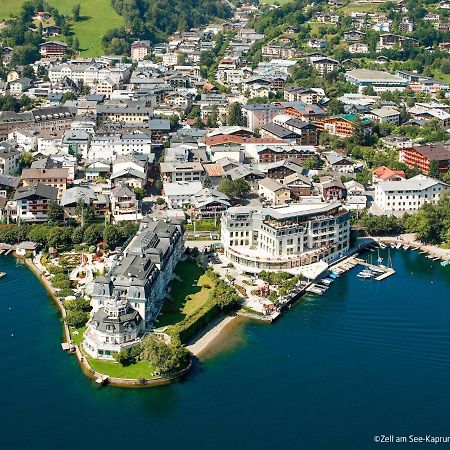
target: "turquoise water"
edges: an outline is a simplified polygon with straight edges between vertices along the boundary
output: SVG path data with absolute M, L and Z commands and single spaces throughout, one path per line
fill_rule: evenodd
M 121 448 L 170 449 L 276 449 L 281 448 L 362 450 L 381 447 L 373 442 L 373 435 L 450 434 L 450 267 L 444 268 L 416 253 L 395 251 L 392 258 L 397 275 L 382 282 L 357 279 L 357 268 L 341 277 L 324 296 L 311 298 L 297 304 L 273 325 L 250 323 L 233 332 L 242 334 L 239 346 L 196 365 L 194 372 L 183 382 L 166 387 L 143 390 L 127 390 L 98 386 L 83 376 L 75 359 L 62 352 L 60 318 L 45 290 L 30 271 L 10 257 L 0 257 L 0 270 L 9 274 L 0 283 L 0 346 L 1 449 L 117 449 Z M 394 448 L 407 448 L 397 443 Z

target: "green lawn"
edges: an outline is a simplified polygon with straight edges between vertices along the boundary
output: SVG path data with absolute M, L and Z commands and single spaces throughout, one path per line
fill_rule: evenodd
M 286 4 L 292 1 L 293 0 L 263 0 L 259 3 L 273 4 L 278 3 L 276 4 L 282 5 Z
M 21 1 L 13 0 L 0 0 L 0 19 L 3 19 L 8 18 L 12 15 L 16 15 L 20 10 L 22 2 Z
M 78 3 L 81 7 L 80 12 L 81 20 L 73 25 L 72 29 L 80 44 L 80 56 L 99 56 L 103 54 L 103 50 L 101 40 L 104 34 L 109 30 L 123 26 L 123 18 L 116 13 L 112 7 L 111 0 L 49 0 L 50 4 L 56 7 L 61 14 L 71 15 L 73 6 Z M 8 18 L 11 15 L 17 14 L 20 10 L 23 0 L 0 0 L 0 19 Z M 54 38 L 64 40 L 62 36 Z
M 151 367 L 148 361 L 140 361 L 134 364 L 127 366 L 123 366 L 120 364 L 113 361 L 98 360 L 88 357 L 87 356 L 88 361 L 92 368 L 98 372 L 112 377 L 133 379 L 146 378 L 152 378 L 152 373 L 154 369 Z
M 353 3 L 349 3 L 349 4 L 341 8 L 340 8 L 339 12 L 341 12 L 347 15 L 350 15 L 352 11 L 353 12 L 363 12 L 370 13 L 380 11 L 380 4 L 373 4 L 369 3 L 367 4 Z
M 162 310 L 162 314 L 159 319 L 158 327 L 172 325 L 179 322 L 199 308 L 208 300 L 210 289 L 214 286 L 215 282 L 204 273 L 204 270 L 192 261 L 186 261 L 178 264 L 175 271 L 182 281 L 174 280 L 171 284 L 171 289 L 170 293 L 172 300 L 166 300 Z
M 113 377 L 135 379 L 144 378 L 152 378 L 151 374 L 153 370 L 148 361 L 140 361 L 135 364 L 124 366 L 113 361 L 97 360 L 87 356 L 83 350 L 81 345 L 86 327 L 82 327 L 77 329 L 71 328 L 71 336 L 73 341 L 79 348 L 88 361 L 91 367 L 98 372 Z M 76 330 L 78 334 L 72 332 Z
M 81 7 L 80 12 L 82 20 L 73 24 L 73 31 L 79 40 L 81 52 L 81 56 L 100 56 L 103 52 L 101 41 L 103 35 L 109 30 L 123 26 L 123 19 L 112 9 L 111 0 L 49 0 L 49 2 L 57 8 L 60 13 L 71 15 L 72 8 L 75 4 L 79 3 Z

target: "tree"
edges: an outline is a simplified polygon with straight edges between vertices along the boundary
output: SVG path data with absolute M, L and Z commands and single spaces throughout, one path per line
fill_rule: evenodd
M 109 248 L 113 249 L 119 245 L 122 241 L 124 237 L 120 229 L 115 225 L 106 225 L 103 230 L 103 239 L 106 243 Z
M 242 126 L 245 124 L 245 120 L 242 113 L 242 108 L 240 104 L 236 102 L 233 102 L 229 107 L 227 121 L 228 125 L 233 126 Z
M 68 312 L 67 310 L 67 315 L 65 320 L 68 325 L 77 328 L 81 327 L 85 325 L 89 318 L 89 313 L 83 311 L 77 310 L 69 310 Z
M 183 347 L 168 344 L 158 337 L 150 334 L 142 342 L 142 349 L 140 355 L 140 359 L 149 362 L 151 366 L 155 368 L 155 371 L 163 375 L 166 375 L 180 370 L 186 367 L 190 359 L 190 353 Z
M 369 85 L 364 88 L 362 92 L 365 95 L 372 96 L 376 96 L 377 94 L 375 90 L 372 85 Z
M 137 199 L 140 200 L 142 200 L 145 196 L 146 192 L 145 189 L 141 188 L 135 188 L 134 190 L 134 194 L 135 194 Z
M 78 22 L 80 19 L 80 4 L 75 4 L 72 9 L 72 15 L 74 22 Z
M 245 198 L 248 194 L 250 192 L 251 188 L 248 182 L 242 178 L 239 178 L 233 182 L 234 188 L 234 197 L 243 198 Z
M 63 220 L 64 216 L 64 211 L 63 207 L 59 205 L 56 201 L 51 201 L 48 208 L 48 214 L 47 212 L 49 222 L 54 224 L 58 223 Z
M 80 198 L 77 202 L 75 209 L 75 213 L 78 219 L 78 221 L 81 225 L 83 227 L 91 220 L 92 216 L 92 211 L 89 205 L 86 205 L 84 201 Z
M 97 245 L 101 240 L 103 236 L 103 225 L 93 224 L 86 228 L 83 238 L 84 242 L 89 245 Z
M 203 187 L 206 188 L 211 188 L 212 186 L 212 182 L 210 177 L 208 176 L 206 176 L 203 181 Z
M 331 115 L 336 115 L 345 113 L 344 105 L 340 100 L 336 99 L 332 99 L 328 104 L 327 108 L 327 112 Z
M 185 53 L 181 52 L 180 51 L 177 55 L 177 65 L 185 65 L 186 63 L 186 57 Z
M 74 37 L 72 43 L 71 47 L 76 53 L 79 49 L 79 41 L 77 37 Z
M 314 157 L 310 157 L 305 159 L 302 165 L 306 170 L 316 169 L 320 168 L 321 164 L 320 160 L 318 158 Z
M 223 193 L 229 197 L 233 197 L 234 190 L 233 183 L 228 177 L 221 179 L 217 190 Z
M 439 168 L 439 162 L 436 160 L 434 160 L 430 162 L 429 169 L 429 176 L 432 178 L 439 179 L 441 175 Z
M 20 158 L 19 165 L 21 169 L 30 167 L 34 159 L 34 158 L 31 152 L 28 152 L 26 151 L 22 153 Z

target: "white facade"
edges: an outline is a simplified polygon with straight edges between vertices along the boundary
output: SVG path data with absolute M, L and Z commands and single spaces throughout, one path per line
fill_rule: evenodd
M 236 207 L 230 208 L 223 214 L 221 224 L 221 238 L 224 249 L 224 258 L 236 265 L 242 270 L 255 273 L 264 270 L 296 270 L 302 266 L 321 261 L 329 262 L 345 254 L 348 249 L 350 228 L 348 214 L 338 202 L 331 204 L 315 202 L 268 208 L 256 207 Z
M 93 138 L 89 149 L 87 153 L 87 159 L 94 161 L 95 160 L 101 160 L 114 161 L 117 157 L 122 155 L 125 156 L 135 153 L 147 155 L 151 155 L 151 137 L 147 135 L 114 135 L 110 136 L 98 136 Z
M 375 186 L 375 204 L 383 214 L 401 215 L 418 211 L 420 207 L 427 203 L 436 203 L 439 199 L 442 192 L 449 189 L 449 185 L 442 182 L 423 175 L 418 175 L 408 180 L 398 181 L 380 181 Z

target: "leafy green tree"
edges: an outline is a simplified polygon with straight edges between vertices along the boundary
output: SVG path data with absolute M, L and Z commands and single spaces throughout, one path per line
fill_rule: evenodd
M 115 225 L 106 225 L 103 230 L 103 239 L 106 243 L 109 248 L 113 249 L 119 245 L 122 241 L 124 237 L 122 233 L 120 228 L 119 228 Z
M 186 367 L 189 362 L 190 356 L 189 352 L 184 347 L 171 345 L 168 344 L 158 337 L 151 334 L 143 340 L 141 345 L 142 347 L 140 358 L 142 360 L 148 361 L 153 368 L 160 374 L 165 375 L 178 371 Z
M 142 200 L 145 196 L 146 192 L 145 189 L 141 188 L 135 188 L 134 190 L 134 194 L 135 194 L 137 199 L 140 200 Z
M 62 221 L 64 217 L 64 211 L 63 207 L 59 205 L 56 201 L 51 201 L 48 208 L 48 214 L 47 212 L 49 223 L 54 224 L 56 224 Z
M 85 229 L 83 239 L 86 244 L 91 245 L 96 245 L 102 240 L 103 234 L 103 226 L 98 224 L 91 224 Z
M 80 19 L 80 3 L 79 5 L 78 3 L 74 5 L 72 9 L 72 17 L 74 21 L 74 22 L 78 22 Z
M 89 313 L 78 310 L 69 310 L 68 312 L 67 310 L 67 315 L 65 320 L 68 325 L 77 328 L 84 326 L 87 322 L 89 318 Z
M 344 105 L 340 100 L 336 99 L 331 99 L 327 107 L 327 112 L 331 115 L 337 115 L 345 113 Z
M 206 176 L 203 181 L 203 187 L 206 188 L 211 188 L 212 186 L 212 182 L 210 177 L 208 176 Z
M 236 102 L 233 102 L 229 107 L 228 111 L 228 115 L 227 119 L 228 125 L 233 126 L 243 126 L 245 123 L 245 119 L 243 116 L 242 112 L 242 108 L 240 104 Z
M 439 168 L 439 162 L 435 160 L 433 161 L 431 161 L 429 167 L 429 175 L 431 178 L 440 179 L 441 175 Z

